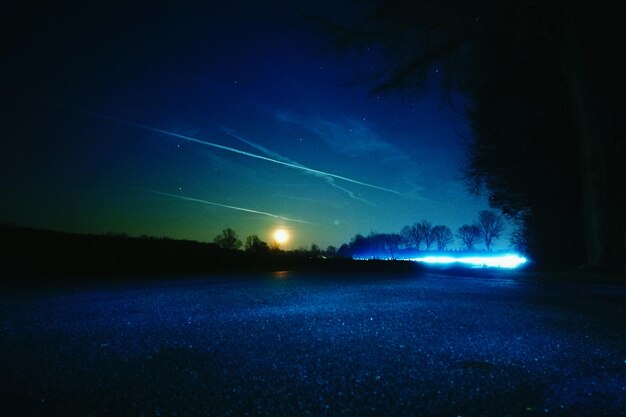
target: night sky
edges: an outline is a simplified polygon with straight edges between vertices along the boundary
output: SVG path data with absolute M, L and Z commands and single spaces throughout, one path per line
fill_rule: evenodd
M 0 220 L 18 225 L 86 233 L 124 232 L 132 236 L 149 235 L 209 241 L 224 228 L 233 227 L 242 240 L 252 233 L 269 242 L 276 227 L 288 228 L 293 238 L 284 247 L 341 245 L 357 233 L 398 232 L 402 226 L 424 219 L 456 229 L 462 224 L 474 222 L 479 210 L 488 208 L 485 197 L 470 196 L 462 179 L 463 135 L 469 131 L 462 115 L 462 100 L 458 98 L 456 109 L 444 107 L 436 89 L 415 100 L 369 95 L 372 84 L 354 84 L 355 63 L 324 50 L 324 41 L 301 16 L 316 13 L 330 16 L 341 22 L 350 21 L 357 9 L 349 4 L 292 2 L 259 4 L 233 1 L 163 6 L 103 2 L 100 6 L 73 4 L 38 6 L 23 4 L 4 14 L 2 23 L 0 151 Z M 377 56 L 362 56 L 360 71 Z M 496 241 L 495 249 L 508 248 L 508 238 Z

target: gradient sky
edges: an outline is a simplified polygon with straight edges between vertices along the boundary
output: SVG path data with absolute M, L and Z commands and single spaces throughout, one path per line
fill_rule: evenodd
M 44 9 L 21 5 L 4 15 L 10 27 L 3 27 L 1 139 L 1 220 L 21 225 L 89 233 L 121 232 L 209 241 L 224 228 L 233 227 L 242 239 L 253 233 L 268 241 L 277 226 L 289 229 L 293 237 L 286 247 L 341 245 L 357 233 L 398 232 L 402 226 L 424 219 L 455 229 L 475 219 L 479 210 L 487 208 L 486 198 L 469 195 L 460 174 L 464 150 L 459 134 L 468 131 L 461 113 L 443 108 L 435 90 L 412 102 L 395 97 L 371 97 L 368 92 L 372 85 L 349 85 L 354 78 L 354 63 L 321 51 L 323 43 L 301 19 L 302 14 L 323 13 L 344 21 L 352 19 L 353 8 L 331 2 L 272 2 L 267 5 L 233 1 L 166 6 L 117 4 L 48 6 Z M 508 248 L 508 239 L 501 239 L 495 249 Z M 368 57 L 364 55 L 361 68 L 367 68 Z

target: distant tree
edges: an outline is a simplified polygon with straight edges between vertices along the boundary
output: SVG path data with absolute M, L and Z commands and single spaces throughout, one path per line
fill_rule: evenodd
M 261 253 L 265 253 L 269 252 L 269 247 L 266 242 L 262 241 L 256 234 L 247 236 L 244 246 L 245 251 L 251 253 L 256 254 Z
M 360 234 L 356 234 L 351 240 L 349 244 L 349 252 L 350 256 L 367 256 L 372 250 L 372 245 L 371 240 L 367 238 Z
M 419 239 L 425 243 L 426 250 L 430 250 L 430 249 L 435 241 L 435 239 L 432 233 L 432 225 L 430 221 L 424 219 L 420 222 L 414 225 L 416 235 Z
M 331 245 L 330 245 L 326 248 L 325 255 L 325 256 L 330 257 L 335 257 L 337 253 L 337 249 L 335 246 Z
M 259 242 L 261 242 L 260 238 L 256 235 L 249 235 L 248 237 L 247 235 L 244 245 L 244 250 L 247 252 L 254 252 L 255 247 L 258 246 Z
M 457 230 L 457 235 L 463 242 L 467 250 L 472 250 L 475 243 L 481 236 L 481 232 L 479 227 L 475 225 L 463 225 Z
M 276 240 L 272 240 L 270 243 L 270 250 L 273 252 L 277 252 L 281 250 L 280 245 Z
M 424 240 L 424 234 L 427 229 L 422 224 L 424 221 L 421 223 L 416 223 L 410 226 L 405 226 L 401 229 L 400 234 L 402 238 L 402 243 L 408 248 L 413 248 L 419 250 L 421 244 Z
M 422 220 L 421 222 L 417 222 L 410 226 L 405 226 L 401 229 L 400 234 L 404 246 L 408 248 L 413 248 L 419 250 L 422 242 L 426 243 L 427 249 L 433 244 L 432 236 L 430 236 L 432 227 L 430 222 L 426 220 Z
M 366 237 L 360 234 L 355 235 L 347 245 L 342 245 L 337 252 L 337 256 L 364 257 L 370 258 L 373 257 L 386 256 L 387 252 L 391 258 L 395 258 L 398 250 L 404 243 L 402 236 L 397 233 L 388 234 L 372 232 Z
M 406 249 L 418 249 L 419 243 L 416 244 L 414 236 L 414 230 L 412 226 L 407 225 L 402 228 L 400 232 L 400 235 L 402 239 L 402 243 Z
M 370 253 L 374 252 L 374 253 L 378 254 L 383 251 L 385 251 L 385 238 L 383 234 L 372 231 L 366 238 L 366 240 Z
M 312 243 L 309 251 L 309 255 L 313 258 L 315 258 L 320 257 L 322 252 L 320 248 L 316 243 Z
M 442 225 L 437 225 L 432 228 L 431 233 L 437 246 L 437 249 L 441 251 L 445 249 L 453 240 L 453 235 L 451 231 L 448 226 Z
M 348 258 L 351 256 L 350 249 L 349 245 L 347 243 L 343 243 L 339 248 L 337 251 L 337 256 L 344 258 Z
M 216 236 L 212 241 L 221 247 L 221 248 L 226 249 L 231 249 L 235 250 L 240 248 L 242 246 L 242 242 L 238 238 L 236 233 L 232 228 L 228 228 L 223 230 L 221 234 Z
M 407 248 L 413 248 L 413 244 L 412 231 L 411 226 L 405 226 L 401 228 L 400 233 L 402 240 L 402 244 Z
M 492 210 L 483 210 L 479 212 L 479 217 L 476 225 L 480 231 L 480 234 L 485 243 L 487 250 L 491 250 L 491 245 L 493 241 L 499 237 L 504 229 L 504 224 L 501 216 Z
M 402 235 L 395 233 L 390 233 L 388 234 L 378 234 L 377 239 L 380 245 L 384 250 L 388 251 L 391 259 L 396 259 L 395 256 L 403 241 Z

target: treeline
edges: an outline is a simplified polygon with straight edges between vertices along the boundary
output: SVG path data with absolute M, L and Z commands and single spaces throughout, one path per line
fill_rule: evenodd
M 482 210 L 473 224 L 465 224 L 458 228 L 455 235 L 447 225 L 433 225 L 429 220 L 423 220 L 412 225 L 405 226 L 397 233 L 370 233 L 367 237 L 357 233 L 348 243 L 343 244 L 338 248 L 329 245 L 325 250 L 314 243 L 308 248 L 303 247 L 289 252 L 294 256 L 298 256 L 311 259 L 326 258 L 356 258 L 379 259 L 397 259 L 399 252 L 410 253 L 424 250 L 429 251 L 433 250 L 442 251 L 448 250 L 456 237 L 461 243 L 462 250 L 473 251 L 478 244 L 483 244 L 486 250 L 491 250 L 493 244 L 501 235 L 504 230 L 503 217 L 492 210 Z M 281 252 L 279 243 L 274 242 L 266 243 L 256 235 L 247 236 L 242 243 L 234 229 L 228 228 L 214 238 L 213 242 L 221 248 L 233 250 L 243 249 L 246 253 L 258 255 L 262 257 Z
M 81 278 L 89 276 L 104 276 L 109 277 L 135 275 L 207 274 L 206 273 L 317 266 L 343 266 L 358 267 L 353 258 L 384 259 L 398 259 L 398 251 L 446 250 L 454 239 L 452 232 L 446 225 L 432 225 L 428 220 L 403 227 L 399 233 L 372 233 L 368 236 L 357 235 L 338 248 L 329 245 L 325 250 L 314 243 L 308 248 L 302 247 L 289 251 L 282 250 L 277 242 L 264 242 L 256 235 L 249 235 L 242 242 L 233 229 L 227 228 L 214 238 L 212 243 L 145 236 L 135 238 L 122 234 L 93 235 L 68 233 L 2 225 L 0 229 L 0 243 L 3 249 L 3 263 L 0 274 L 3 278 L 60 276 Z M 489 250 L 493 241 L 499 237 L 504 227 L 501 217 L 490 211 L 482 211 L 474 224 L 461 226 L 455 234 L 469 251 L 481 240 Z M 385 269 L 394 268 L 392 264 L 386 264 Z M 401 268 L 410 267 L 397 264 Z
M 405 226 L 397 233 L 371 233 L 367 237 L 357 233 L 350 242 L 341 245 L 336 254 L 341 257 L 364 258 L 374 258 L 395 259 L 400 251 L 404 253 L 424 250 L 429 251 L 433 250 L 446 251 L 454 241 L 455 236 L 450 228 L 445 225 L 433 225 L 429 220 L 423 220 L 412 225 Z M 493 242 L 499 238 L 504 230 L 504 223 L 501 216 L 491 210 L 484 210 L 479 213 L 477 220 L 472 224 L 461 225 L 456 232 L 456 236 L 462 243 L 462 249 L 472 251 L 477 243 L 483 243 L 486 250 L 491 250 Z
M 345 258 L 328 257 L 314 245 L 311 250 L 283 251 L 276 245 L 268 245 L 256 237 L 245 240 L 245 250 L 237 250 L 242 244 L 231 229 L 227 229 L 219 236 L 228 240 L 216 239 L 219 243 L 205 243 L 194 241 L 144 236 L 136 237 L 111 233 L 103 235 L 79 234 L 1 225 L 0 230 L 0 243 L 3 249 L 3 262 L 0 274 L 1 280 L 12 280 L 24 278 L 47 280 L 51 278 L 63 278 L 81 280 L 91 277 L 100 277 L 108 280 L 133 276 L 191 275 L 304 267 L 335 267 L 360 268 L 357 262 Z M 395 269 L 406 269 L 414 266 L 397 263 Z M 395 268 L 385 264 L 386 269 Z
M 492 210 L 482 210 L 474 223 L 462 225 L 454 234 L 447 225 L 433 225 L 429 220 L 423 220 L 412 225 L 405 226 L 397 233 L 370 233 L 367 237 L 357 233 L 348 243 L 342 244 L 338 249 L 334 246 L 329 246 L 324 250 L 314 243 L 308 248 L 303 247 L 289 252 L 295 256 L 313 259 L 322 258 L 357 258 L 380 259 L 396 259 L 400 251 L 404 253 L 424 250 L 429 251 L 433 250 L 442 251 L 448 250 L 455 237 L 460 240 L 462 249 L 470 251 L 475 249 L 475 245 L 482 243 L 486 250 L 491 250 L 492 245 L 501 235 L 504 230 L 504 223 L 502 217 Z M 235 231 L 230 228 L 226 228 L 218 235 L 212 241 L 222 249 L 237 250 L 242 249 L 247 253 L 258 255 L 262 257 L 281 252 L 279 243 L 274 242 L 266 243 L 256 235 L 248 235 L 242 243 Z

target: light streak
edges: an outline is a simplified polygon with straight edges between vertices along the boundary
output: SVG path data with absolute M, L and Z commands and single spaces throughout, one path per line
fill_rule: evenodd
M 143 191 L 187 201 L 205 204 L 229 209 L 262 215 L 286 221 L 302 223 L 309 224 L 313 225 L 313 223 L 303 220 L 290 218 L 283 216 L 278 215 L 267 212 L 260 211 L 252 209 L 223 204 L 195 198 L 184 196 L 153 190 L 145 189 L 140 189 Z
M 237 134 L 231 129 L 222 127 L 221 129 L 224 133 L 249 145 L 261 151 L 267 155 L 275 159 L 295 165 L 305 169 L 309 169 L 308 168 L 299 163 L 288 158 L 263 146 L 244 138 Z M 378 207 L 377 205 L 357 196 L 354 192 L 335 183 L 334 178 L 328 175 L 324 175 L 317 173 L 311 173 L 318 178 L 323 178 L 329 185 L 346 193 L 351 198 L 373 206 Z
M 94 117 L 145 130 L 185 140 L 207 146 L 234 153 L 252 158 L 262 160 L 295 169 L 301 170 L 307 172 L 327 176 L 363 186 L 399 195 L 404 195 L 396 190 L 371 184 L 339 175 L 330 173 L 323 171 L 310 168 L 300 165 L 271 158 L 212 142 L 206 141 L 158 128 L 138 123 L 127 121 L 109 116 L 89 111 L 58 105 L 58 107 L 84 114 Z

